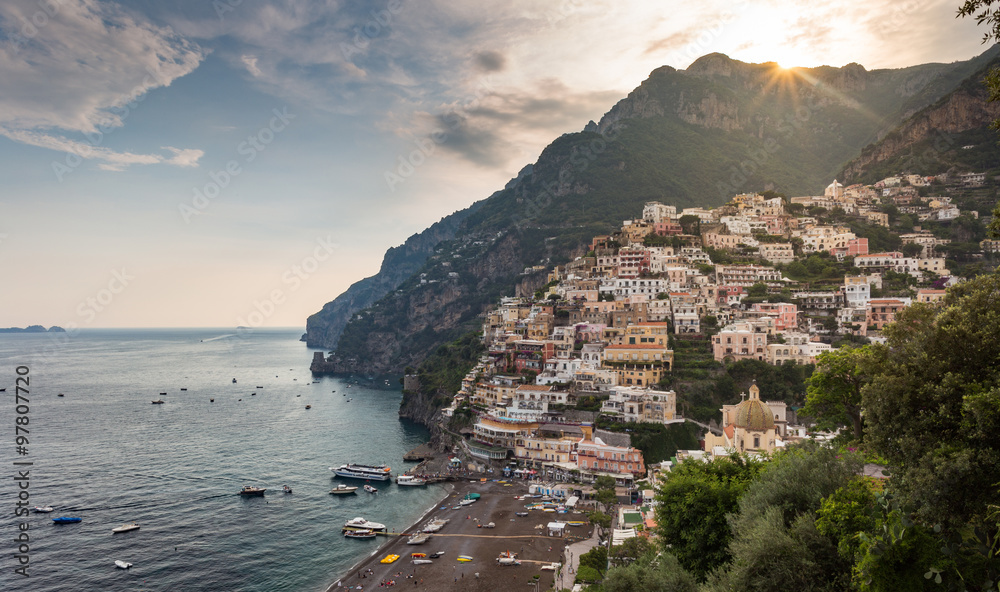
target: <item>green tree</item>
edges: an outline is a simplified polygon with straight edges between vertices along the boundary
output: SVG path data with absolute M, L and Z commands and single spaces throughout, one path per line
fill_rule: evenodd
M 695 592 L 697 588 L 695 578 L 681 567 L 676 557 L 669 554 L 662 554 L 654 558 L 649 558 L 632 563 L 627 566 L 609 569 L 602 586 L 604 592 Z
M 855 438 L 859 440 L 863 439 L 862 406 L 862 387 L 870 380 L 874 364 L 870 347 L 866 346 L 861 348 L 843 347 L 821 353 L 817 358 L 816 367 L 811 377 L 807 378 L 807 390 L 806 405 L 802 410 L 802 414 L 815 418 L 820 429 L 834 429 L 840 426 L 849 426 L 852 430 Z
M 978 25 L 986 24 L 989 28 L 988 32 L 984 34 L 983 43 L 991 41 L 1000 43 L 1000 7 L 993 7 L 997 0 L 965 0 L 958 11 L 958 17 L 974 17 Z M 984 81 L 988 92 L 988 98 L 989 102 L 1000 100 L 1000 68 L 993 68 L 988 72 Z M 991 126 L 995 129 L 1000 129 L 1000 120 L 995 120 Z
M 904 256 L 912 258 L 919 256 L 923 250 L 923 246 L 916 243 L 910 243 L 902 245 L 901 249 L 900 249 Z
M 821 505 L 817 512 L 816 526 L 819 533 L 829 537 L 833 540 L 841 557 L 852 562 L 860 550 L 860 535 L 872 531 L 876 524 L 876 515 L 877 511 L 875 485 L 870 478 L 857 477 L 821 501 Z
M 682 215 L 679 220 L 683 233 L 690 235 L 696 235 L 700 234 L 700 218 L 695 215 L 687 214 L 689 215 Z
M 898 313 L 896 322 L 885 328 L 886 344 L 872 347 L 880 369 L 862 390 L 866 442 L 893 466 L 891 484 L 927 523 L 948 525 L 982 524 L 990 504 L 1000 503 L 1000 437 L 1000 299 L 1000 276 L 995 274 L 976 278 L 950 288 L 940 308 L 916 304 Z
M 647 537 L 639 536 L 630 538 L 625 539 L 624 543 L 611 547 L 609 555 L 609 562 L 612 567 L 621 567 L 629 565 L 643 558 L 648 554 L 655 550 Z
M 597 546 L 580 556 L 579 570 L 578 574 L 582 574 L 585 568 L 590 568 L 597 572 L 601 576 L 597 579 L 601 579 L 607 570 L 608 558 L 608 551 L 606 547 L 602 546 Z
M 598 511 L 594 511 L 587 515 L 588 520 L 598 529 L 600 539 L 607 539 L 607 533 L 611 526 L 612 522 L 612 517 L 608 514 Z
M 663 542 L 677 558 L 683 568 L 699 579 L 703 579 L 713 570 L 725 564 L 730 559 L 728 547 L 732 535 L 726 515 L 735 510 L 740 497 L 762 468 L 761 461 L 735 454 L 727 459 L 717 459 L 707 463 L 690 461 L 682 463 L 672 471 L 657 492 L 656 520 L 658 532 Z

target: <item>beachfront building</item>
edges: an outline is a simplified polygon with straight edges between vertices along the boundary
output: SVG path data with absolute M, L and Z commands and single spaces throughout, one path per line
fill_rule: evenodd
M 641 451 L 632 447 L 611 446 L 605 443 L 598 437 L 591 440 L 582 440 L 577 445 L 576 461 L 582 475 L 588 475 L 595 478 L 600 475 L 611 475 L 619 481 L 630 481 L 637 477 L 644 477 L 646 473 L 645 467 Z
M 520 420 L 490 415 L 482 415 L 474 425 L 473 432 L 473 440 L 468 444 L 471 455 L 486 460 L 502 460 L 508 458 L 515 449 L 517 440 L 526 436 L 538 428 L 538 422 Z

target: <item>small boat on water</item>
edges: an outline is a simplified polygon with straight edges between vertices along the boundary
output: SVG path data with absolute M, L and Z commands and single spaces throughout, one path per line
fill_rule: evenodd
M 283 487 L 283 492 L 287 494 L 291 494 L 292 493 L 292 489 L 289 486 L 285 485 Z
M 355 486 L 348 486 L 343 484 L 339 484 L 338 486 L 330 490 L 329 494 L 354 494 L 358 488 Z
M 349 530 L 344 532 L 345 538 L 362 539 L 372 539 L 377 536 L 376 532 L 372 530 Z
M 48 513 L 53 511 L 53 508 L 50 506 L 38 507 L 40 506 L 37 506 L 33 507 L 33 512 L 38 513 Z
M 366 483 L 363 487 L 364 490 L 369 493 L 376 494 L 378 493 L 378 489 L 371 485 L 367 484 Z
M 263 496 L 267 488 L 262 488 L 250 486 L 243 486 L 239 492 L 239 495 L 248 496 Z
M 237 383 L 237 379 L 235 378 L 233 378 L 232 381 L 233 384 L 236 384 Z
M 180 388 L 180 391 L 186 391 L 189 389 L 185 388 Z
M 115 560 L 115 564 L 117 568 L 123 569 L 127 569 L 131 567 L 133 563 L 129 563 L 121 560 Z
M 397 485 L 402 486 L 418 486 L 426 484 L 426 480 L 412 475 L 405 474 L 401 474 L 396 477 L 396 481 Z
M 60 397 L 64 397 L 64 394 L 62 393 L 60 393 L 56 396 Z
M 214 398 L 210 398 L 210 402 L 213 402 L 214 404 Z
M 383 524 L 369 521 L 362 517 L 356 517 L 346 522 L 343 528 L 345 530 L 371 530 L 377 532 L 381 532 L 386 530 L 386 526 Z
M 152 405 L 153 404 L 164 404 L 165 402 L 165 401 L 161 399 L 151 400 Z
M 113 534 L 126 532 L 139 529 L 140 525 L 134 522 L 123 524 L 120 526 L 112 529 Z
M 53 518 L 52 521 L 57 524 L 77 523 L 82 521 L 82 518 L 78 517 L 60 517 L 56 518 Z
M 311 404 L 307 404 L 305 407 L 306 410 L 308 410 L 312 408 Z

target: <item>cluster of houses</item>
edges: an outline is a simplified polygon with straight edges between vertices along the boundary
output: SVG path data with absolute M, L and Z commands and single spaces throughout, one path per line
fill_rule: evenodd
M 669 424 L 679 422 L 677 393 L 664 387 L 676 363 L 670 340 L 710 337 L 713 358 L 721 362 L 753 359 L 776 365 L 814 363 L 836 333 L 879 338 L 879 331 L 913 301 L 932 302 L 944 297 L 944 289 L 921 289 L 907 296 L 873 297 L 887 271 L 910 275 L 919 281 L 942 280 L 951 274 L 934 249 L 945 242 L 927 231 L 901 235 L 902 243 L 920 245 L 920 251 L 869 253 L 867 238 L 856 236 L 848 227 L 824 223 L 816 206 L 888 226 L 887 214 L 877 209 L 888 203 L 928 220 L 949 220 L 960 214 L 947 197 L 922 198 L 916 189 L 929 182 L 926 177 L 888 178 L 871 186 L 830 184 L 822 196 L 782 198 L 743 193 L 720 208 L 677 208 L 657 202 L 646 203 L 640 219 L 625 220 L 616 234 L 594 237 L 588 254 L 548 272 L 548 282 L 532 297 L 508 297 L 485 316 L 481 329 L 486 352 L 465 378 L 446 415 L 450 417 L 462 406 L 472 407 L 475 417 L 467 433 L 469 453 L 482 459 L 513 463 L 553 481 L 586 481 L 608 474 L 624 485 L 648 476 L 642 452 L 631 446 L 627 435 L 597 429 L 594 412 L 622 422 Z M 742 402 L 721 409 L 721 433 L 707 433 L 701 455 L 722 456 L 732 451 L 769 452 L 806 433 L 784 402 L 764 401 L 755 384 Z M 853 261 L 853 267 L 839 285 L 827 290 L 805 289 L 774 266 L 787 265 L 817 252 L 826 252 L 839 261 Z M 742 264 L 714 264 L 711 255 L 720 251 L 739 253 Z M 764 289 L 766 294 L 791 294 L 788 302 L 749 297 Z M 591 412 L 579 411 L 581 402 L 590 403 Z

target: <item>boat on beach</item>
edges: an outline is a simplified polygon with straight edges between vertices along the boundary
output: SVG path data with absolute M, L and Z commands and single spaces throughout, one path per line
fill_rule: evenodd
M 112 529 L 113 534 L 126 532 L 139 529 L 140 525 L 134 522 L 123 524 L 120 526 Z
M 396 484 L 400 486 L 419 486 L 424 485 L 427 483 L 425 479 L 411 475 L 405 474 L 401 474 L 396 477 Z
M 432 535 L 428 533 L 419 533 L 411 536 L 407 541 L 406 545 L 416 545 L 423 544 L 427 542 Z
M 412 562 L 411 563 L 416 565 L 423 564 L 432 564 L 433 562 L 432 560 L 428 559 L 414 559 L 410 561 Z
M 369 465 L 353 463 L 349 463 L 336 467 L 329 467 L 339 477 L 353 478 L 377 481 L 386 481 L 391 479 L 391 468 L 385 465 Z
M 386 526 L 383 524 L 369 521 L 362 517 L 356 517 L 346 522 L 342 530 L 371 530 L 377 532 L 382 532 L 386 530 Z
M 243 486 L 238 493 L 243 496 L 263 496 L 267 488 L 262 488 L 250 486 Z
M 331 489 L 329 493 L 337 495 L 342 494 L 354 494 L 358 488 L 354 486 L 348 486 L 343 484 L 339 484 L 336 488 Z
M 427 533 L 432 533 L 437 532 L 447 524 L 451 519 L 445 519 L 435 518 L 430 522 L 423 527 L 422 532 Z

